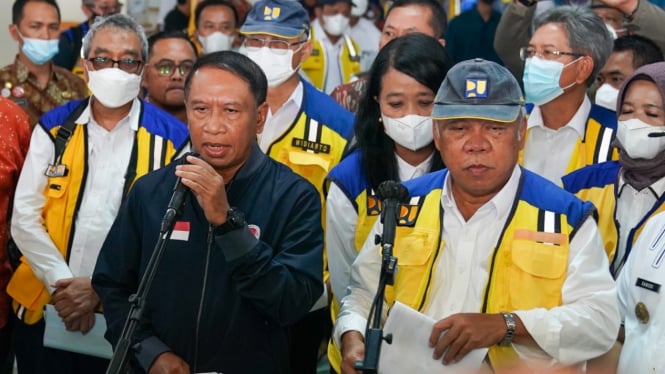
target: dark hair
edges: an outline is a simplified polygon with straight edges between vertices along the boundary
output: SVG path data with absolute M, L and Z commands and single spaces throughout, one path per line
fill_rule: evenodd
M 431 17 L 429 23 L 430 26 L 434 31 L 438 38 L 443 38 L 447 29 L 447 17 L 446 12 L 442 5 L 436 0 L 395 0 L 392 5 L 388 10 L 384 18 L 387 19 L 392 10 L 396 8 L 410 6 L 414 5 L 429 8 L 431 12 Z
M 52 6 L 56 9 L 58 17 L 58 23 L 61 19 L 60 9 L 58 5 L 55 0 L 16 0 L 12 7 L 12 23 L 16 25 L 21 21 L 24 15 L 23 11 L 25 6 L 27 2 L 38 2 L 45 3 Z
M 382 78 L 389 69 L 394 69 L 411 77 L 423 85 L 429 88 L 436 94 L 448 71 L 452 66 L 452 61 L 436 38 L 431 37 L 421 33 L 410 33 L 391 41 L 380 50 L 370 70 L 366 89 L 361 98 L 354 125 L 358 148 L 361 154 L 363 172 L 372 188 L 377 189 L 379 184 L 386 180 L 399 180 L 399 176 L 394 142 L 385 132 L 381 121 L 381 110 L 377 99 L 381 91 Z M 435 152 L 430 171 L 441 169 L 444 166 L 439 153 Z
M 197 55 L 197 51 L 196 47 L 189 37 L 183 31 L 177 30 L 173 30 L 171 31 L 163 31 L 153 35 L 148 38 L 148 56 L 152 56 L 154 46 L 158 41 L 168 39 L 180 39 L 185 40 L 192 49 L 195 55 Z
M 238 15 L 238 13 L 233 4 L 228 0 L 203 0 L 198 3 L 195 9 L 195 25 L 198 30 L 198 25 L 200 16 L 202 12 L 206 7 L 211 6 L 219 5 L 228 7 L 232 11 L 236 25 L 236 27 L 238 26 L 240 21 Z
M 203 68 L 209 67 L 230 72 L 248 83 L 252 95 L 255 99 L 257 106 L 265 102 L 267 93 L 267 79 L 261 68 L 257 64 L 247 57 L 236 52 L 230 51 L 220 51 L 203 55 L 196 61 L 186 79 L 184 88 L 185 100 L 189 97 L 191 82 L 197 71 Z M 209 83 L 214 84 L 214 82 Z
M 633 68 L 636 69 L 644 65 L 660 62 L 664 60 L 662 50 L 651 39 L 637 35 L 628 35 L 616 39 L 614 42 L 613 52 L 632 51 L 633 59 Z

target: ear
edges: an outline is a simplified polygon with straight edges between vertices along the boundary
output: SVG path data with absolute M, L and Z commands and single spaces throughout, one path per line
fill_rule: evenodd
M 576 83 L 584 86 L 586 82 L 591 75 L 593 71 L 594 67 L 594 63 L 593 59 L 589 56 L 583 56 L 577 64 L 577 72 Z
M 83 68 L 83 74 L 85 82 L 87 83 L 89 82 L 89 78 L 87 61 L 83 58 L 81 58 L 80 63 L 81 61 L 81 65 Z
M 441 141 L 440 136 L 439 127 L 437 123 L 437 120 L 433 120 L 432 123 L 433 138 L 435 146 L 438 151 L 441 151 L 441 147 L 440 143 Z
M 299 65 L 301 65 L 310 57 L 313 47 L 313 43 L 311 39 L 308 39 L 303 45 L 302 51 L 302 55 L 300 59 Z
M 18 32 L 18 28 L 17 25 L 13 24 L 10 24 L 8 27 L 9 32 L 12 39 L 20 43 L 21 43 L 21 39 Z
M 315 6 L 314 11 L 315 17 L 320 20 L 320 22 L 322 21 L 321 17 L 322 13 L 322 6 L 317 4 L 317 6 Z
M 257 117 L 256 134 L 258 134 L 262 133 L 267 116 L 268 110 L 269 109 L 267 101 L 263 103 L 257 108 Z
M 528 116 L 524 115 L 520 124 L 518 124 L 518 136 L 519 148 L 521 151 L 524 147 L 526 138 L 527 118 L 527 117 Z

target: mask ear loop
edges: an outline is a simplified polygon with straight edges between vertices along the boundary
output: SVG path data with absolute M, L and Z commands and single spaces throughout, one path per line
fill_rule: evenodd
M 567 64 L 565 64 L 562 70 L 571 65 L 581 60 L 581 59 L 586 56 L 579 56 L 579 57 L 572 61 Z M 565 87 L 562 87 L 563 90 L 565 90 L 575 85 L 577 81 L 573 81 L 573 82 Z

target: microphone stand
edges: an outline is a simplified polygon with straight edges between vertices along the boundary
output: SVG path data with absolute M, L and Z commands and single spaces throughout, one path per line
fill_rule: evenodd
M 377 245 L 380 241 L 382 248 L 382 262 L 378 288 L 368 318 L 368 323 L 365 334 L 365 355 L 364 360 L 355 362 L 355 369 L 367 374 L 378 374 L 378 365 L 382 341 L 386 340 L 387 344 L 392 344 L 392 334 L 383 335 L 383 330 L 381 326 L 381 319 L 386 285 L 393 285 L 397 268 L 398 259 L 392 255 L 398 215 L 399 203 L 408 199 L 408 193 L 405 187 L 398 182 L 392 181 L 383 181 L 379 187 L 379 195 L 385 196 L 382 213 L 382 221 L 384 225 L 383 235 L 375 238 Z
M 140 281 L 137 291 L 129 297 L 130 307 L 129 313 L 114 352 L 106 374 L 118 374 L 127 372 L 123 370 L 127 364 L 128 356 L 131 342 L 137 327 L 142 318 L 145 307 L 145 300 L 149 292 L 167 243 L 171 236 L 175 225 L 175 221 L 178 211 L 172 208 L 168 208 L 164 216 L 158 240 L 155 246 L 144 273 Z

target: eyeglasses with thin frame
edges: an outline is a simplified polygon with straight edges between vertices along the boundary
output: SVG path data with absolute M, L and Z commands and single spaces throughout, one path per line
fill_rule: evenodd
M 134 74 L 138 73 L 142 63 L 142 61 L 137 59 L 131 58 L 126 58 L 118 60 L 110 59 L 112 58 L 98 56 L 87 59 L 87 61 L 91 62 L 95 70 L 100 70 L 104 69 L 111 68 L 116 65 L 120 69 L 128 73 L 132 73 Z
M 183 61 L 179 64 L 177 64 L 173 61 L 168 60 L 164 60 L 154 64 L 149 65 L 156 69 L 159 75 L 167 77 L 171 77 L 177 69 L 182 77 L 185 77 L 192 69 L 194 62 L 190 60 Z
M 282 55 L 286 54 L 289 49 L 293 46 L 300 45 L 306 42 L 308 40 L 302 40 L 294 42 L 288 42 L 284 40 L 277 39 L 273 39 L 267 40 L 259 38 L 253 37 L 246 37 L 243 43 L 244 47 L 249 51 L 256 51 L 265 46 L 272 50 L 275 54 Z
M 531 58 L 537 56 L 545 60 L 555 60 L 562 56 L 566 56 L 581 57 L 585 55 L 583 54 L 572 52 L 566 52 L 553 49 L 545 49 L 541 51 L 537 51 L 535 48 L 529 47 L 521 47 L 520 50 L 520 56 L 521 60 L 526 61 L 526 59 Z

